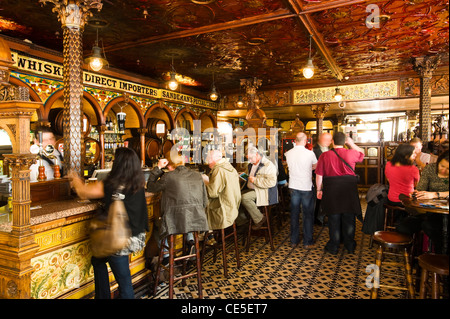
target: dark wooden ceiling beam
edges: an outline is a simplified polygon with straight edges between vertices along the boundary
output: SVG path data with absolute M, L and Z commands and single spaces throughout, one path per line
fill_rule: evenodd
M 301 5 L 301 10 L 302 11 L 297 14 L 303 15 L 301 14 L 307 14 L 315 12 L 321 11 L 347 6 L 363 3 L 368 2 L 367 0 L 339 0 L 341 1 L 337 1 L 313 4 L 305 6 Z M 294 0 L 290 0 L 290 2 L 299 2 Z
M 328 48 L 325 44 L 323 37 L 317 28 L 309 14 L 316 11 L 323 10 L 340 7 L 341 6 L 351 5 L 356 3 L 363 2 L 359 0 L 351 1 L 337 1 L 327 5 L 320 5 L 321 9 L 317 9 L 318 5 L 312 6 L 312 9 L 305 9 L 301 1 L 302 0 L 289 0 L 289 2 L 296 13 L 301 22 L 308 32 L 311 35 L 316 47 L 330 69 L 334 77 L 340 81 L 342 81 L 344 77 L 343 73 L 341 69 L 337 64 Z
M 155 36 L 133 41 L 123 42 L 118 44 L 105 47 L 105 51 L 109 52 L 128 49 L 128 48 L 141 46 L 154 43 L 198 35 L 242 27 L 276 20 L 294 17 L 297 15 L 286 9 L 280 9 L 273 12 L 256 16 L 215 24 L 182 31 L 174 32 L 167 34 Z

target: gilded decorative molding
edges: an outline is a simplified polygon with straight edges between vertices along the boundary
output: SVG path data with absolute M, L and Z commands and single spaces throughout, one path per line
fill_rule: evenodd
M 398 96 L 398 81 L 385 81 L 383 82 L 378 82 L 361 84 L 347 85 L 340 85 L 339 88 L 344 97 L 345 100 L 367 100 L 385 98 L 392 98 Z M 326 103 L 336 102 L 333 96 L 334 96 L 336 87 L 329 87 L 311 89 L 293 90 L 294 99 L 293 104 L 303 104 Z

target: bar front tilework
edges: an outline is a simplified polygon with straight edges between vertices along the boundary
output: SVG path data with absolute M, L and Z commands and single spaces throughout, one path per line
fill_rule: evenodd
M 385 98 L 393 98 L 398 96 L 398 81 L 394 81 L 376 82 L 372 83 L 349 85 L 339 85 L 339 89 L 344 96 L 344 100 L 348 101 L 353 100 L 367 100 Z M 336 87 L 328 87 L 312 89 L 294 90 L 294 104 L 328 103 L 332 102 L 336 102 L 333 97 L 335 93 Z
M 89 241 L 87 240 L 34 258 L 31 261 L 34 271 L 31 277 L 31 297 L 37 299 L 53 299 L 93 279 L 93 269 L 90 262 L 90 257 Z

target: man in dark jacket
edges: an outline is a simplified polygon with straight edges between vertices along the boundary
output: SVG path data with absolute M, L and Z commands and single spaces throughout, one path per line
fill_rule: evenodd
M 321 134 L 320 133 L 317 144 L 314 145 L 313 150 L 313 151 L 316 156 L 317 160 L 318 160 L 322 153 L 328 151 L 332 142 L 332 136 L 330 133 L 326 132 Z M 316 190 L 314 189 L 315 200 L 314 223 L 319 225 L 323 225 L 324 223 L 324 215 L 322 214 L 321 207 L 321 200 L 317 198 L 316 194 Z M 315 174 L 313 174 L 313 178 L 315 178 Z
M 160 159 L 157 166 L 152 170 L 148 179 L 147 188 L 148 191 L 154 193 L 162 192 L 161 207 L 161 217 L 159 231 L 159 238 L 164 239 L 167 235 L 182 233 L 189 233 L 195 231 L 208 231 L 209 229 L 205 210 L 208 203 L 208 195 L 201 174 L 184 166 L 184 159 L 180 156 L 175 156 L 171 158 L 167 155 L 168 159 Z M 167 166 L 169 172 L 164 173 L 162 169 Z

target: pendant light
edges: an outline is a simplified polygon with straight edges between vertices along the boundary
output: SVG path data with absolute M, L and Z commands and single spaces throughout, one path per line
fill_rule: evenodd
M 310 40 L 309 53 L 309 57 L 306 65 L 303 69 L 303 73 L 304 77 L 308 79 L 312 77 L 314 74 L 314 70 L 315 68 L 312 61 L 311 54 L 311 49 L 312 35 L 310 35 Z
M 85 58 L 85 63 L 87 63 L 92 70 L 96 72 L 100 71 L 105 65 L 108 65 L 108 61 L 106 59 L 106 55 L 105 57 L 104 52 L 98 45 L 98 27 L 97 29 L 97 37 L 94 45 L 92 49 L 92 53 L 91 56 L 86 59 Z M 103 56 L 102 54 L 103 51 Z
M 238 98 L 237 105 L 240 109 L 241 108 L 244 106 L 244 102 L 242 98 L 242 96 L 239 96 Z
M 342 101 L 343 97 L 342 93 L 340 91 L 339 87 L 336 87 L 334 96 L 332 97 L 338 102 Z
M 175 91 L 178 87 L 178 83 L 176 79 L 176 72 L 173 65 L 173 56 L 172 58 L 172 62 L 171 66 L 172 70 L 170 73 L 170 79 L 168 83 L 168 86 L 170 90 Z
M 215 85 L 214 78 L 214 72 L 213 75 L 213 80 L 211 92 L 210 91 L 209 97 L 212 101 L 216 101 L 219 97 L 219 93 L 218 95 Z

